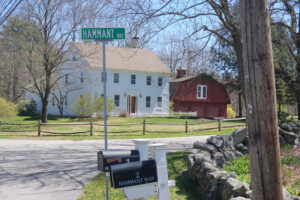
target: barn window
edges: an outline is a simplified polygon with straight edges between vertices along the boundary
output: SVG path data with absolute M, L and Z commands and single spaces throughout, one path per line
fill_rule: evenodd
M 157 106 L 158 108 L 162 108 L 162 97 L 160 96 L 158 97 L 157 98 Z
M 67 94 L 65 97 L 65 104 L 67 107 L 68 103 Z
M 207 86 L 205 85 L 197 85 L 197 98 L 200 99 L 206 99 L 207 97 Z

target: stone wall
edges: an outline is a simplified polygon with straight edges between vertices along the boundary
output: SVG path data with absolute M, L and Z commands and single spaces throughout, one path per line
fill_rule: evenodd
M 231 160 L 237 157 L 248 153 L 248 134 L 247 127 L 234 132 L 230 135 L 224 135 L 212 136 L 208 138 L 206 143 L 195 142 L 192 150 L 188 157 L 188 169 L 190 178 L 196 183 L 199 190 L 200 198 L 204 200 L 242 200 L 251 199 L 251 191 L 249 185 L 236 179 L 236 173 L 229 173 L 222 169 L 226 161 Z M 294 145 L 294 148 L 299 147 L 300 127 L 300 122 L 290 122 L 292 123 L 283 124 L 280 129 L 280 139 L 281 145 L 288 145 L 286 144 Z M 285 189 L 284 191 L 284 200 L 300 200 L 300 198 L 291 196 Z

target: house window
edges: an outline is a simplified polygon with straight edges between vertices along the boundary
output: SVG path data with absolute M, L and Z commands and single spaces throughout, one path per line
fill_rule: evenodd
M 150 96 L 146 96 L 146 106 L 148 109 L 151 105 L 151 100 Z
M 114 98 L 114 102 L 117 108 L 118 106 L 119 108 L 120 96 L 121 95 L 115 95 Z
M 149 85 L 151 85 L 151 76 L 147 76 L 146 84 Z
M 80 95 L 80 101 L 83 101 L 83 95 Z
M 99 95 L 102 97 L 100 98 L 104 98 L 104 94 Z
M 131 84 L 136 84 L 136 75 L 131 75 Z
M 83 82 L 83 72 L 81 72 L 80 76 L 80 80 L 82 84 Z
M 207 97 L 207 86 L 205 85 L 197 85 L 197 98 L 200 99 L 206 99 Z
M 68 84 L 68 74 L 66 74 L 65 77 L 65 84 Z
M 56 105 L 55 104 L 55 97 L 53 95 L 52 100 L 52 106 Z
M 105 81 L 104 80 L 104 72 L 101 72 L 101 82 Z
M 114 83 L 119 83 L 119 73 L 114 73 Z
M 162 86 L 162 77 L 158 77 L 158 86 Z
M 67 107 L 68 103 L 67 96 L 66 94 L 64 101 L 65 99 L 65 104 Z
M 160 96 L 158 97 L 157 98 L 157 106 L 158 108 L 162 108 L 162 97 Z

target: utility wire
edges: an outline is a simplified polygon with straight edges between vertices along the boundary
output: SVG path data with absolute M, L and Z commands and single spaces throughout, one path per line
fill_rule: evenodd
M 3 16 L 0 20 L 0 25 L 2 25 L 5 21 L 12 13 L 19 5 L 22 1 L 23 0 L 16 0 L 11 6 L 8 10 Z M 8 5 L 9 5 L 8 3 L 4 10 L 6 10 Z

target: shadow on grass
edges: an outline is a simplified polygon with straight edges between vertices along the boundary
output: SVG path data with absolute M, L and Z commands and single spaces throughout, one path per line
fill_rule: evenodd
M 176 187 L 179 189 L 175 192 L 181 195 L 186 196 L 186 199 L 191 200 L 200 200 L 199 195 L 196 189 L 195 185 L 189 177 L 187 169 L 187 157 L 189 153 L 187 151 L 183 152 L 177 152 L 168 154 L 167 158 L 169 179 L 175 179 L 176 183 Z

